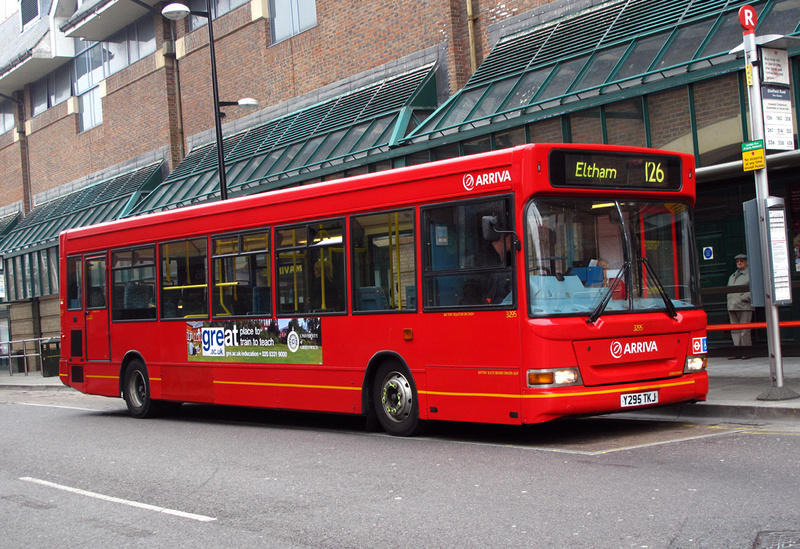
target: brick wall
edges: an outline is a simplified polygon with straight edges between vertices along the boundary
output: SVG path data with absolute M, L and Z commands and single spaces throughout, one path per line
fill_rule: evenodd
M 23 186 L 20 150 L 20 143 L 14 140 L 14 129 L 1 135 L 0 136 L 0 175 L 0 207 L 5 206 L 19 202 L 23 200 Z
M 268 18 L 253 20 L 249 3 L 214 21 L 220 99 L 228 101 L 250 96 L 258 100 L 261 108 L 276 105 L 434 47 L 444 47 L 439 87 L 453 94 L 470 76 L 470 46 L 467 29 L 466 0 L 369 0 L 345 3 L 334 0 L 317 0 L 317 26 L 277 44 L 271 44 Z M 162 57 L 161 47 L 171 34 L 170 23 L 155 13 L 158 52 L 109 77 L 104 83 L 107 95 L 102 99 L 103 124 L 81 133 L 79 127 L 76 98 L 64 102 L 27 121 L 31 191 L 35 195 L 165 147 L 170 147 L 172 168 L 181 160 L 189 137 L 208 131 L 213 125 L 207 32 L 205 25 L 188 34 L 186 21 L 175 24 L 178 37 L 184 38 L 186 55 L 176 61 Z M 543 1 L 473 0 L 478 62 L 483 61 L 490 48 L 485 27 L 549 2 Z M 22 173 L 19 145 L 0 135 L 0 207 L 22 201 Z M 235 107 L 225 109 L 228 121 L 250 114 Z M 22 97 L 30 105 L 30 86 Z
M 28 137 L 31 185 L 32 191 L 35 195 L 137 157 L 169 144 L 169 129 L 164 68 L 156 66 L 156 56 L 150 56 L 113 75 L 106 80 L 106 96 L 102 99 L 103 123 L 96 127 L 80 133 L 79 114 L 69 113 L 70 103 L 76 110 L 77 100 L 71 99 L 51 108 L 30 121 L 31 131 Z
M 661 93 L 648 96 L 648 108 L 650 120 L 651 145 L 656 148 L 663 148 L 685 152 L 693 152 L 690 113 L 687 88 L 683 87 L 675 90 L 669 90 Z

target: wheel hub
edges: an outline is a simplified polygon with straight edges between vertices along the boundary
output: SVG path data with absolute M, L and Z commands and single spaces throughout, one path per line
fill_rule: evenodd
M 397 372 L 394 372 L 387 376 L 382 385 L 381 398 L 382 406 L 388 418 L 396 422 L 400 422 L 406 419 L 409 415 L 411 411 L 413 402 L 413 395 L 410 384 L 406 378 Z

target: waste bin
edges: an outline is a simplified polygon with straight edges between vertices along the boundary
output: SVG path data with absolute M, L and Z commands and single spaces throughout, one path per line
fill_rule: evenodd
M 46 377 L 59 376 L 60 345 L 60 342 L 58 338 L 51 338 L 42 341 L 41 348 L 42 370 L 42 376 Z

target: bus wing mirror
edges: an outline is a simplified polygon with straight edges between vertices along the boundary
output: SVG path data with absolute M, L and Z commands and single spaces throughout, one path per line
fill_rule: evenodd
M 491 241 L 496 241 L 501 238 L 501 234 L 495 228 L 498 222 L 498 216 L 491 216 L 487 215 L 482 217 L 482 235 L 484 240 Z
M 507 231 L 499 230 L 496 228 L 498 221 L 498 217 L 488 215 L 482 217 L 482 235 L 483 239 L 493 242 L 501 239 L 503 234 L 508 234 L 513 235 L 514 239 L 513 247 L 517 251 L 521 251 L 521 243 L 515 231 L 511 230 Z

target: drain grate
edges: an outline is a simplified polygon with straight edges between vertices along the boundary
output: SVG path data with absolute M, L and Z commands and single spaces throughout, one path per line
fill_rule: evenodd
M 760 532 L 757 537 L 754 545 L 754 549 L 783 549 L 800 548 L 800 532 L 781 531 L 775 532 Z

